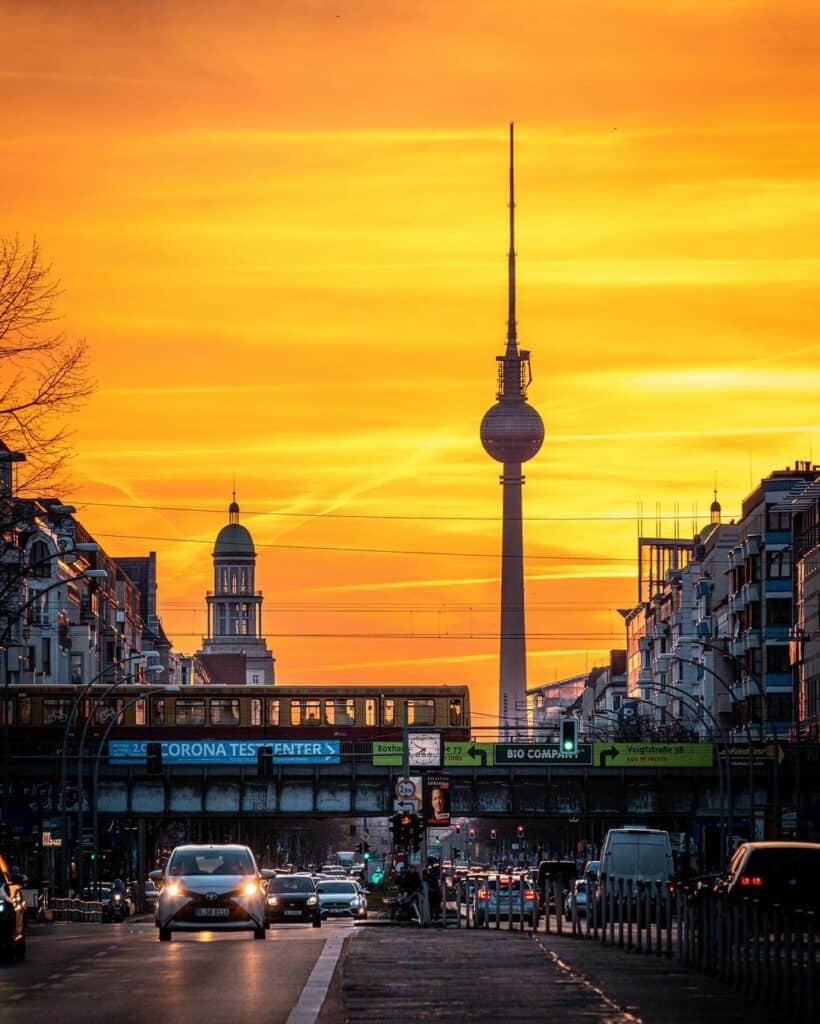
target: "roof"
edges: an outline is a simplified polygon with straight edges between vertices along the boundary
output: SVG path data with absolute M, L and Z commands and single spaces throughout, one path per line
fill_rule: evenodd
M 221 529 L 217 536 L 213 553 L 214 557 L 246 556 L 255 557 L 255 551 L 253 542 L 250 532 L 242 525 L 238 523 L 229 523 Z
M 202 653 L 197 655 L 197 660 L 202 664 L 206 671 L 211 685 L 246 685 L 246 656 L 242 654 L 210 654 Z

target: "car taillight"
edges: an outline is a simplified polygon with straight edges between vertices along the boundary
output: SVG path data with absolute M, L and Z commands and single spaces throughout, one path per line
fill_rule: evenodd
M 489 899 L 490 895 L 490 891 L 487 889 L 479 889 L 477 895 L 478 899 Z
M 740 879 L 740 885 L 744 887 L 759 887 L 763 885 L 763 879 L 759 876 L 749 876 L 743 875 Z
M 537 900 L 537 892 L 533 890 L 527 890 L 525 893 L 525 900 L 532 901 Z

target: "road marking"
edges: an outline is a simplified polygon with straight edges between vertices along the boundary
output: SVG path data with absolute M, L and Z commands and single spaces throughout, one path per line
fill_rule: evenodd
M 353 932 L 336 933 L 326 941 L 319 957 L 303 989 L 299 999 L 287 1019 L 286 1024 L 314 1024 L 322 1007 L 344 944 Z
M 54 973 L 54 974 L 49 975 L 49 980 L 57 980 L 63 977 L 63 976 L 62 972 Z
M 107 955 L 107 951 L 103 950 L 98 952 L 94 954 L 96 958 L 102 957 Z
M 70 965 L 65 968 L 65 971 L 70 972 L 76 971 L 80 969 L 80 965 Z
M 25 998 L 26 993 L 18 993 L 8 997 L 7 1001 L 16 1001 Z

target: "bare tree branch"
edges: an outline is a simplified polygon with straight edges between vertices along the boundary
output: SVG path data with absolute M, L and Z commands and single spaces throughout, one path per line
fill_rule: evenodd
M 43 263 L 37 238 L 27 247 L 15 238 L 0 240 L 0 437 L 10 448 L 23 451 L 27 457 L 21 483 L 27 488 L 56 482 L 71 452 L 70 435 L 64 414 L 75 411 L 93 391 L 95 384 L 89 373 L 87 345 L 84 340 L 70 341 L 64 333 L 49 330 L 59 318 L 55 306 L 61 291 L 49 265 Z

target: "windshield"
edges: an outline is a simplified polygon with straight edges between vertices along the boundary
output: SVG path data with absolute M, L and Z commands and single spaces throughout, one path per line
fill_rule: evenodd
M 268 891 L 281 893 L 288 892 L 300 892 L 309 893 L 314 892 L 314 883 L 310 878 L 304 877 L 296 877 L 280 876 L 270 880 L 268 886 Z
M 317 892 L 324 893 L 354 895 L 356 890 L 352 883 L 338 882 L 323 882 L 318 883 L 316 890 Z
M 190 848 L 174 851 L 168 865 L 167 874 L 171 876 L 212 875 L 252 875 L 256 873 L 252 858 L 247 850 L 229 850 L 214 848 Z

